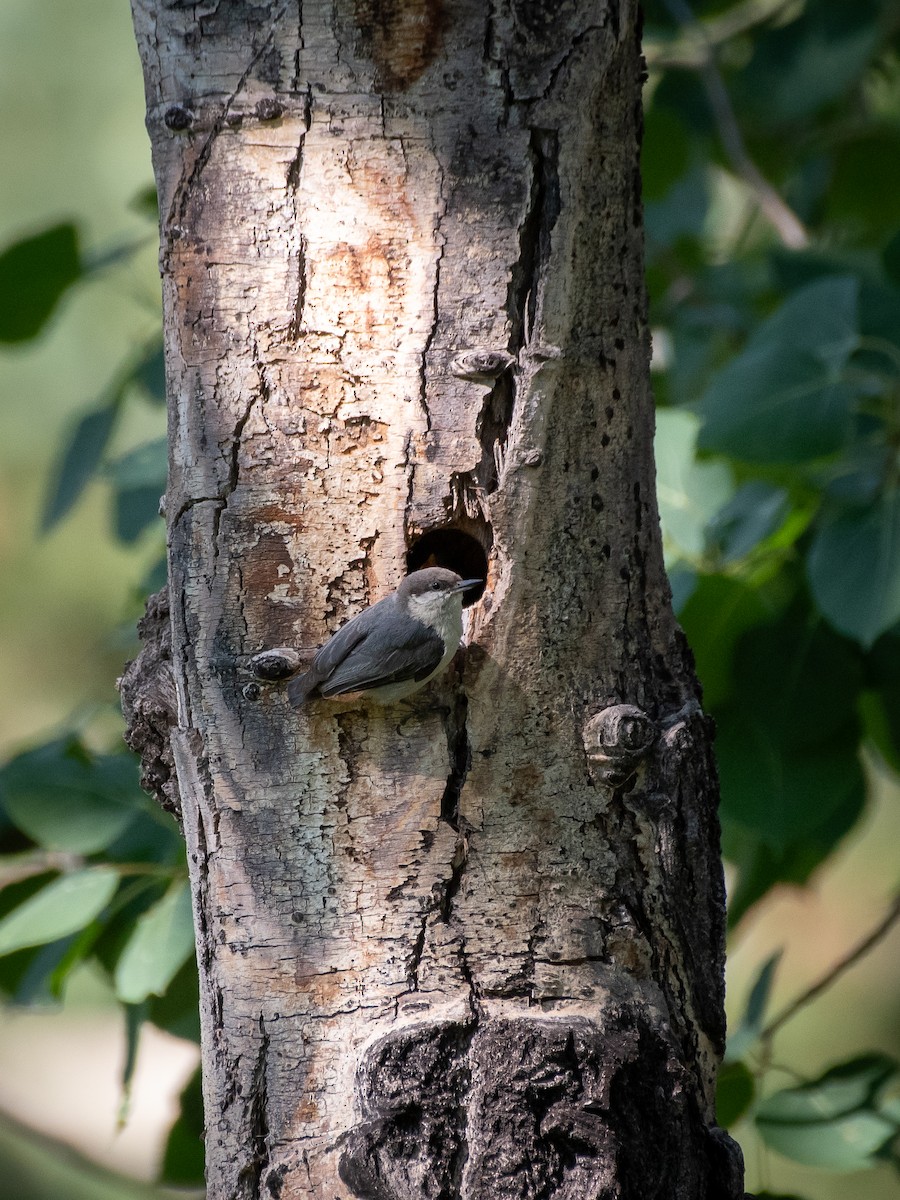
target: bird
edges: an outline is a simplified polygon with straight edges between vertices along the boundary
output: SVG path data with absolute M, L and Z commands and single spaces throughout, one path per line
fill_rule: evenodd
M 484 583 L 482 579 L 463 579 L 453 571 L 439 567 L 428 567 L 407 574 L 395 591 L 351 618 L 317 652 L 309 668 L 290 682 L 287 693 L 292 707 L 299 708 L 312 698 L 354 697 L 361 693 L 381 704 L 389 704 L 415 693 L 448 665 L 458 648 L 462 634 L 462 594 Z

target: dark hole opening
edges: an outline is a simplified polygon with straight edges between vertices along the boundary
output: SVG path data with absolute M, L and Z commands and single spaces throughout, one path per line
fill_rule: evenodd
M 431 530 L 424 534 L 413 543 L 407 554 L 407 568 L 409 572 L 433 566 L 448 568 L 465 578 L 487 580 L 488 557 L 485 548 L 476 537 L 457 528 L 445 527 Z M 485 590 L 483 585 L 467 592 L 463 604 L 467 607 L 479 600 Z

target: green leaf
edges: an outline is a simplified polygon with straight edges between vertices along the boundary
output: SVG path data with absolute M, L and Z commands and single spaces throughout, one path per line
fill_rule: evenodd
M 787 1156 L 807 1164 L 839 1170 L 856 1170 L 875 1165 L 878 1153 L 898 1134 L 898 1124 L 877 1111 L 877 1093 L 889 1079 L 897 1075 L 900 1065 L 886 1056 L 868 1055 L 837 1066 L 807 1086 L 777 1092 L 759 1104 L 756 1117 L 757 1126 L 765 1142 Z
M 164 350 L 162 341 L 149 348 L 134 370 L 132 378 L 143 390 L 150 400 L 157 404 L 164 405 L 166 401 L 166 380 Z
M 645 206 L 645 221 L 650 259 L 662 249 L 681 245 L 682 241 L 698 237 L 702 232 L 707 216 L 712 191 L 709 174 L 703 165 L 697 165 L 673 184 L 661 199 L 647 202 Z
M 30 973 L 35 957 L 43 951 L 51 950 L 55 952 L 50 959 L 45 960 L 44 967 L 36 980 L 32 975 L 25 985 L 25 991 L 32 990 L 46 996 L 48 991 L 46 984 L 47 977 L 54 969 L 65 953 L 70 940 L 64 939 L 54 945 L 37 949 L 25 949 L 0 959 L 0 994 L 14 996 L 23 984 L 23 980 Z M 42 889 L 57 876 L 57 872 L 49 869 L 44 873 L 8 883 L 0 889 L 0 921 Z M 31 998 L 26 998 L 25 1002 L 29 1003 Z M 13 861 L 17 856 L 9 856 Z
M 667 567 L 667 572 L 672 598 L 672 606 L 676 614 L 680 614 L 693 594 L 699 579 L 698 572 L 682 560 L 676 560 Z
M 823 488 L 824 497 L 834 504 L 831 515 L 853 508 L 860 509 L 876 504 L 882 492 L 884 481 L 890 470 L 890 451 L 886 445 L 874 445 L 870 442 L 855 445 L 843 454 L 835 465 L 829 464 Z
M 900 773 L 900 727 L 897 722 L 900 715 L 896 707 L 897 696 L 889 707 L 883 695 L 876 691 L 872 690 L 863 692 L 860 697 L 859 709 L 865 735 L 889 767 L 896 773 Z
M 0 771 L 0 803 L 16 826 L 34 841 L 48 849 L 89 855 L 106 848 L 127 828 L 143 805 L 138 785 L 137 762 L 131 755 L 91 756 L 75 738 L 50 743 L 16 757 Z
M 94 928 L 95 923 L 91 923 L 82 931 L 43 945 L 23 948 L 0 958 L 0 992 L 12 997 L 14 1003 L 24 1005 L 47 1003 L 59 997 L 59 987 L 67 966 L 78 953 L 86 933 Z M 18 880 L 0 887 L 0 921 L 36 895 L 58 876 L 58 871 L 49 869 L 41 874 Z M 6 861 L 13 870 L 21 856 L 11 856 Z M 15 873 L 7 877 L 15 879 Z
M 863 279 L 861 283 L 859 303 L 860 317 L 860 330 L 864 337 L 880 339 L 896 347 L 900 346 L 900 289 Z M 886 358 L 884 348 L 876 352 L 880 357 L 876 360 L 883 369 L 888 368 L 895 379 L 898 371 L 898 359 L 896 353 Z
M 116 897 L 115 903 L 105 915 L 102 930 L 92 949 L 92 955 L 111 977 L 119 960 L 134 932 L 138 920 L 160 900 L 170 885 L 173 876 L 171 872 L 158 875 L 154 873 L 130 878 L 124 883 Z M 121 860 L 131 862 L 130 857 Z
M 65 952 L 47 976 L 47 987 L 52 997 L 57 1000 L 61 1000 L 65 983 L 72 970 L 82 962 L 90 953 L 103 928 L 102 922 L 95 920 L 87 925 L 76 935 L 68 939 L 67 943 L 57 943 L 57 945 L 66 945 Z
M 666 409 L 658 412 L 655 450 L 657 465 L 657 490 L 664 541 L 669 559 L 699 557 L 704 550 L 707 524 L 729 498 L 733 489 L 731 471 L 725 463 L 698 462 L 695 453 L 698 420 L 694 414 L 681 409 Z
M 769 731 L 774 744 L 793 749 L 828 749 L 840 743 L 857 744 L 859 732 L 856 701 L 863 684 L 862 657 L 853 643 L 834 633 L 821 619 L 797 602 L 774 622 L 752 628 L 741 639 L 736 653 L 735 670 L 740 683 L 739 702 L 747 717 Z
M 745 1114 L 753 1102 L 755 1095 L 755 1082 L 752 1074 L 743 1062 L 736 1061 L 724 1065 L 719 1071 L 716 1094 L 716 1123 L 723 1128 L 730 1128 Z
M 114 500 L 114 524 L 116 536 L 127 545 L 137 540 L 145 529 L 159 522 L 160 516 L 160 497 L 164 488 L 157 485 L 122 489 L 116 493 Z
M 690 157 L 690 142 L 683 123 L 671 110 L 656 104 L 651 104 L 646 114 L 641 156 L 641 172 L 644 201 L 661 199 L 669 189 L 687 170 Z
M 873 1102 L 878 1092 L 891 1077 L 900 1073 L 900 1064 L 890 1056 L 879 1054 L 866 1054 L 831 1068 L 816 1080 L 800 1088 L 787 1089 L 768 1098 L 762 1106 L 769 1120 L 805 1120 L 811 1116 L 828 1119 L 847 1114 Z
M 865 659 L 866 689 L 860 696 L 860 712 L 865 732 L 883 758 L 896 772 L 900 773 L 900 633 L 891 633 L 881 636 Z
M 124 1004 L 125 1018 L 126 1050 L 121 1076 L 122 1098 L 120 1108 L 120 1126 L 125 1124 L 131 1096 L 131 1087 L 136 1066 L 141 1033 L 146 1019 L 148 1006 L 146 1002 L 139 1004 Z
M 753 480 L 742 485 L 710 522 L 707 529 L 707 539 L 721 563 L 730 563 L 743 558 L 781 526 L 788 512 L 788 495 L 786 490 L 759 480 Z
M 767 1190 L 753 1194 L 752 1200 L 805 1200 L 795 1193 L 773 1193 Z
M 780 949 L 767 959 L 761 968 L 750 992 L 745 1012 L 738 1029 L 729 1037 L 725 1057 L 727 1062 L 738 1062 L 756 1042 L 764 1026 L 764 1018 L 776 969 L 782 954 Z
M 157 192 L 155 184 L 150 183 L 135 194 L 129 202 L 129 208 L 155 221 L 159 220 L 159 212 Z
M 182 1092 L 180 1099 L 180 1114 L 170 1132 L 165 1151 L 160 1182 L 175 1187 L 201 1186 L 204 1181 L 204 1151 L 203 1142 L 204 1124 L 201 1076 L 199 1068 L 191 1077 Z
M 76 226 L 65 222 L 9 246 L 0 255 L 0 342 L 15 343 L 35 338 L 46 324 L 63 295 L 83 274 Z
M 748 462 L 800 462 L 837 451 L 848 436 L 855 390 L 841 375 L 858 342 L 858 280 L 842 277 L 822 279 L 799 290 L 753 334 L 743 352 L 728 362 L 713 379 L 700 404 L 704 420 L 697 444 L 703 449 L 718 451 Z
M 752 829 L 739 821 L 732 821 L 723 813 L 722 824 L 723 855 L 738 868 L 737 883 L 728 891 L 728 928 L 734 928 L 752 907 L 778 882 L 803 885 L 858 820 L 863 808 L 863 796 L 861 792 L 832 810 L 826 820 L 783 849 L 776 850 Z
M 900 230 L 889 240 L 882 253 L 882 258 L 885 270 L 887 274 L 893 283 L 900 285 Z
M 148 1019 L 158 1028 L 170 1033 L 177 1037 L 200 1043 L 200 1010 L 198 973 L 196 956 L 192 954 L 186 960 L 168 986 L 163 996 L 150 998 L 149 1003 Z
M 798 18 L 782 26 L 765 32 L 756 39 L 753 57 L 734 88 L 736 101 L 758 121 L 767 125 L 795 121 L 814 113 L 843 94 L 856 82 L 871 60 L 879 41 L 878 13 L 876 6 L 863 0 L 856 0 L 852 5 L 820 4 L 808 6 Z
M 742 637 L 736 651 L 734 673 L 740 684 L 731 702 L 717 713 L 717 749 L 722 789 L 721 815 L 727 843 L 739 830 L 744 833 L 742 870 L 753 870 L 761 845 L 770 850 L 770 864 L 780 862 L 807 873 L 848 829 L 859 812 L 865 795 L 865 783 L 858 757 L 859 725 L 857 698 L 862 686 L 862 663 L 852 644 L 832 633 L 820 620 L 811 621 L 798 605 L 773 624 L 752 628 Z
M 150 348 L 134 367 L 123 371 L 110 386 L 101 406 L 80 418 L 51 475 L 56 482 L 46 504 L 41 524 L 42 531 L 46 532 L 71 510 L 92 477 L 98 473 L 129 385 L 135 383 L 141 386 L 154 402 L 165 403 L 165 377 L 162 344 Z M 108 465 L 105 472 L 120 489 L 116 504 L 117 535 L 124 541 L 131 542 L 158 516 L 158 501 L 166 483 L 166 439 L 157 439 L 139 446 Z
M 130 238 L 95 248 L 92 252 L 85 255 L 83 259 L 84 272 L 86 276 L 96 276 L 102 272 L 118 266 L 133 258 L 142 248 L 150 243 L 151 239 L 146 236 L 138 238 Z
M 792 844 L 810 835 L 843 809 L 857 813 L 865 793 L 865 779 L 858 760 L 855 742 L 793 751 L 780 746 L 768 725 L 745 712 L 739 721 L 718 719 L 717 753 L 722 784 L 722 818 L 752 831 L 777 853 L 785 853 Z
M 697 579 L 695 587 L 679 614 L 679 619 L 694 652 L 697 674 L 703 686 L 705 706 L 713 711 L 727 699 L 734 685 L 733 654 L 739 638 L 749 629 L 770 619 L 770 614 L 756 589 L 736 579 L 719 575 L 702 575 Z
M 653 106 L 663 107 L 675 113 L 680 119 L 684 128 L 692 133 L 700 145 L 704 145 L 705 139 L 716 136 L 715 121 L 702 83 L 697 72 L 691 71 L 674 70 L 665 72 L 653 94 L 652 101 Z
M 856 137 L 843 141 L 835 153 L 833 174 L 828 191 L 827 215 L 829 219 L 845 223 L 859 235 L 867 228 L 878 235 L 896 227 L 897 217 L 896 197 L 900 188 L 900 130 L 890 126 L 883 128 L 865 128 Z M 878 185 L 873 187 L 871 171 L 876 162 L 878 166 Z
M 900 489 L 893 488 L 884 493 L 873 507 L 831 514 L 821 522 L 810 548 L 807 561 L 809 581 L 816 603 L 835 628 L 854 638 L 867 648 L 884 632 L 900 621 Z
M 168 565 L 166 555 L 162 554 L 150 567 L 142 578 L 134 593 L 141 600 L 158 591 L 166 585 L 168 577 Z
M 48 885 L 6 916 L 0 923 L 0 956 L 22 948 L 56 941 L 78 931 L 95 919 L 111 900 L 119 882 L 118 872 L 113 868 L 100 867 L 86 869 L 62 876 Z
M 750 992 L 743 1022 L 745 1026 L 761 1031 L 776 970 L 783 952 L 780 948 L 768 958 L 761 968 Z
M 139 918 L 134 931 L 118 961 L 115 972 L 115 984 L 117 997 L 125 1003 L 139 1003 L 152 995 L 161 995 L 193 950 L 194 937 L 190 891 L 187 881 L 179 881 L 173 885 L 156 904 Z
M 66 444 L 58 461 L 51 474 L 56 483 L 48 497 L 41 520 L 41 531 L 45 533 L 55 526 L 70 510 L 81 495 L 89 481 L 97 472 L 113 431 L 119 410 L 120 395 L 114 392 L 102 407 L 88 413 L 79 420 Z
M 119 488 L 153 487 L 158 494 L 165 489 L 167 473 L 167 438 L 159 438 L 139 445 L 106 465 L 106 473 Z
M 39 946 L 20 949 L 0 959 L 0 967 L 5 975 L 4 988 L 9 994 L 14 1004 L 21 1007 L 43 1005 L 59 1000 L 59 992 L 55 986 L 56 976 L 79 935 L 71 935 Z
M 773 282 L 779 291 L 790 293 L 825 277 L 852 276 L 873 281 L 880 279 L 881 273 L 877 256 L 872 253 L 831 246 L 825 247 L 813 245 L 803 249 L 789 249 L 778 244 L 769 251 L 768 260 Z
M 879 1152 L 890 1143 L 897 1133 L 897 1126 L 889 1120 L 873 1112 L 863 1111 L 825 1121 L 791 1122 L 773 1122 L 757 1116 L 757 1126 L 763 1139 L 771 1148 L 800 1163 L 832 1170 L 856 1171 L 877 1165 Z
M 900 1075 L 895 1075 L 877 1097 L 877 1108 L 880 1114 L 893 1121 L 900 1127 Z

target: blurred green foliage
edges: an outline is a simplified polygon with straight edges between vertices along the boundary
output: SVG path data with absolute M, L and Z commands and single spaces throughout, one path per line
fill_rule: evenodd
M 653 0 L 645 6 L 649 74 L 644 159 L 648 275 L 655 346 L 660 510 L 676 609 L 696 655 L 707 708 L 716 719 L 724 853 L 736 870 L 728 917 L 733 927 L 780 881 L 804 884 L 861 818 L 868 795 L 860 753 L 866 745 L 887 772 L 900 767 L 899 681 L 900 621 L 900 217 L 894 189 L 900 133 L 900 8 L 889 2 L 704 3 L 691 10 L 682 0 Z M 720 1083 L 719 1112 L 726 1126 L 750 1116 L 763 1143 L 798 1162 L 835 1170 L 858 1170 L 898 1158 L 900 1063 L 886 1056 L 855 1057 L 797 1088 L 770 1091 L 771 1041 L 779 1020 L 765 1018 L 777 959 L 764 963 L 730 1047 Z
M 3 1164 L 3 1172 L 0 1178 L 0 1200 L 125 1200 L 203 1200 L 201 1191 L 166 1190 L 129 1180 L 99 1167 L 74 1151 L 28 1129 L 7 1116 L 0 1116 L 0 1160 Z
M 779 881 L 803 885 L 859 821 L 867 801 L 864 746 L 885 772 L 900 773 L 900 218 L 896 202 L 900 180 L 900 9 L 888 0 L 741 0 L 737 3 L 647 0 L 644 19 L 648 70 L 643 167 L 648 278 L 654 336 L 659 501 L 674 603 L 695 652 L 707 707 L 717 721 L 724 853 L 735 871 L 728 920 L 737 926 Z M 197 988 L 183 850 L 177 828 L 138 790 L 136 765 L 124 752 L 97 753 L 74 729 L 9 760 L 0 774 L 0 989 L 19 1003 L 59 994 L 74 967 L 90 959 L 106 974 L 128 1014 L 133 1047 L 144 1019 L 182 1036 L 197 1036 Z M 721 1073 L 718 1112 L 724 1126 L 751 1119 L 764 1143 L 790 1159 L 832 1170 L 858 1170 L 898 1159 L 900 1063 L 885 1054 L 840 1056 L 826 1073 L 777 1090 L 771 1086 L 771 1040 L 782 1018 L 768 1015 L 777 955 L 762 963 Z M 71 514 L 92 478 L 106 480 L 116 538 L 132 543 L 154 522 L 165 481 L 165 443 L 157 437 L 114 455 L 112 436 L 128 405 L 164 403 L 165 388 L 161 341 L 122 350 L 120 370 L 67 434 L 47 489 L 42 528 L 49 531 Z M 137 242 L 84 257 L 78 226 L 65 221 L 16 241 L 0 253 L 0 340 L 11 344 L 39 337 L 66 293 L 128 258 Z M 164 1159 L 162 1178 L 176 1186 L 202 1179 L 200 1091 L 196 1077 L 186 1086 Z M 137 207 L 152 212 L 152 198 L 143 192 Z

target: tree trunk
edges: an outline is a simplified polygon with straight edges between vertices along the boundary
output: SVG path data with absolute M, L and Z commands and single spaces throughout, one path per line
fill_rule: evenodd
M 194 892 L 201 985 L 208 1172 L 211 1199 L 446 1200 L 739 1197 L 740 1152 L 714 1125 L 713 1090 L 723 1039 L 723 903 L 710 723 L 701 715 L 691 660 L 671 613 L 655 505 L 638 159 L 642 68 L 637 11 L 631 1 L 317 0 L 278 5 L 133 1 L 160 202 L 171 451 L 167 503 L 176 712 L 170 733 Z M 418 697 L 388 707 L 318 701 L 292 712 L 283 682 L 258 682 L 257 652 L 285 645 L 309 651 L 413 568 L 433 562 L 488 579 L 484 594 L 469 611 L 464 649 L 446 676 Z

